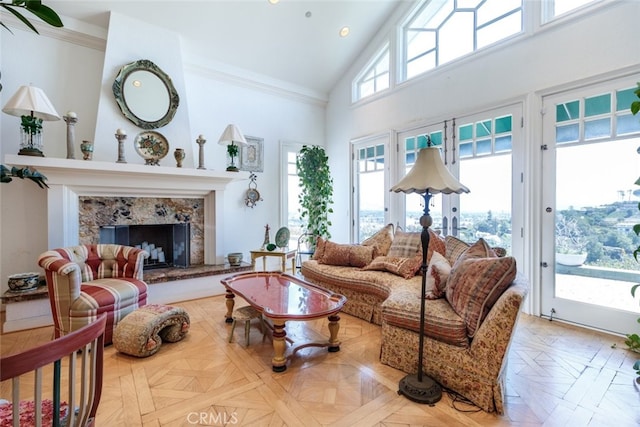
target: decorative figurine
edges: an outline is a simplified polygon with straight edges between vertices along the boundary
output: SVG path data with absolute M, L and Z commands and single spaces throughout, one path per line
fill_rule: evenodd
M 124 129 L 118 128 L 116 132 L 115 136 L 118 142 L 118 158 L 117 163 L 127 163 L 125 159 L 124 150 L 124 142 L 127 136 L 126 132 Z
M 268 224 L 266 224 L 265 227 L 265 231 L 264 240 L 262 246 L 263 251 L 266 247 L 267 247 L 270 242 L 270 238 L 269 234 L 270 228 Z
M 199 164 L 198 169 L 206 169 L 204 165 L 204 149 L 203 147 L 206 142 L 206 140 L 202 134 L 196 139 L 196 141 L 199 146 Z
M 74 147 L 75 145 L 75 125 L 78 120 L 76 112 L 69 111 L 62 117 L 67 124 L 67 159 L 75 159 Z
M 245 202 L 246 206 L 253 208 L 257 202 L 263 200 L 260 195 L 257 189 L 257 185 L 256 180 L 257 176 L 253 173 L 251 173 L 250 178 L 249 188 L 246 193 Z

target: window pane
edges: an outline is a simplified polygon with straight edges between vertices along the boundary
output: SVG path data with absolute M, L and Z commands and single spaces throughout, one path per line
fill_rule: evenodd
M 491 124 L 491 120 L 487 120 L 480 122 L 476 123 L 476 138 L 485 137 L 491 134 L 491 130 L 492 126 Z
M 572 101 L 565 103 L 556 105 L 556 121 L 559 122 L 570 120 L 579 119 L 579 101 Z
M 469 140 L 473 138 L 473 129 L 471 124 L 467 125 L 464 125 L 459 128 L 460 141 L 462 141 Z
M 441 132 L 434 132 L 430 134 L 431 140 L 434 146 L 435 145 L 442 145 L 443 143 L 443 133 Z
M 592 2 L 594 0 L 556 0 L 552 2 L 554 7 L 553 12 L 553 16 L 558 16 L 562 14 L 570 11 L 588 3 Z
M 408 32 L 408 36 L 410 37 L 410 41 L 407 45 L 407 58 L 411 60 L 420 55 L 436 48 L 436 39 L 434 31 L 420 30 L 422 31 L 412 31 Z
M 512 147 L 512 138 L 510 134 L 509 136 L 497 137 L 495 141 L 495 152 L 504 152 L 511 151 Z
M 585 121 L 585 140 L 604 137 L 611 135 L 611 122 L 610 118 L 601 119 L 589 121 Z
M 473 155 L 473 144 L 471 143 L 461 143 L 459 146 L 459 154 L 461 158 L 466 157 L 472 157 Z
M 362 82 L 360 85 L 359 94 L 360 92 L 360 98 L 363 98 L 371 95 L 376 92 L 374 92 L 374 85 L 372 80 L 368 80 L 370 81 Z
M 629 88 L 631 89 L 621 90 L 616 92 L 616 111 L 622 111 L 630 109 L 631 103 L 638 100 L 634 92 L 637 88 Z
M 414 151 L 415 149 L 415 138 L 413 137 L 409 137 L 411 138 L 406 138 L 405 143 L 405 151 L 409 152 L 410 151 Z
M 509 253 L 511 248 L 511 233 L 512 169 L 511 164 L 512 156 L 508 155 L 488 156 L 461 161 L 460 170 L 460 182 L 469 187 L 470 193 L 460 196 L 460 238 L 465 241 L 472 242 L 482 237 L 492 246 L 504 247 Z
M 418 143 L 418 147 L 419 149 L 426 148 L 427 146 L 427 139 L 426 135 L 419 135 L 417 138 Z
M 466 13 L 458 12 L 445 22 L 439 33 L 440 36 L 438 44 L 439 56 L 439 64 L 443 64 L 447 62 L 460 57 L 474 50 L 474 18 L 473 13 Z
M 559 143 L 574 142 L 579 140 L 579 124 L 571 124 L 573 125 L 557 126 L 556 131 L 556 142 Z
M 486 139 L 484 140 L 480 140 L 476 142 L 476 154 L 480 155 L 487 154 L 491 154 L 491 141 L 490 139 Z
M 479 27 L 490 21 L 495 19 L 521 7 L 522 0 L 488 0 L 479 7 L 477 17 Z
M 477 32 L 477 49 L 479 49 L 490 45 L 507 37 L 522 32 L 522 12 L 517 12 L 485 27 L 479 28 Z
M 623 135 L 636 132 L 640 132 L 640 118 L 636 116 L 630 114 L 626 114 L 617 116 L 617 135 Z
M 387 73 L 376 78 L 376 87 L 375 92 L 380 92 L 380 91 L 388 88 L 389 86 L 389 74 Z
M 597 96 L 588 98 L 585 99 L 585 117 L 589 117 L 591 116 L 610 113 L 611 111 L 611 94 L 605 94 Z
M 501 133 L 510 132 L 512 131 L 512 116 L 504 116 L 506 117 L 496 118 L 495 121 L 495 133 L 497 134 Z
M 408 63 L 407 66 L 407 80 L 415 76 L 423 73 L 427 71 L 436 67 L 436 59 L 435 52 L 431 52 Z

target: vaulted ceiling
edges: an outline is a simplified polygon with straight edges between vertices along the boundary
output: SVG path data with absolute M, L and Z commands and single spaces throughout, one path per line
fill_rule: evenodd
M 108 27 L 109 11 L 114 11 L 181 34 L 186 50 L 195 52 L 209 60 L 234 66 L 324 94 L 328 93 L 356 58 L 398 7 L 408 5 L 406 0 L 281 0 L 273 5 L 267 0 L 192 0 L 85 1 L 44 1 L 64 18 L 68 17 L 104 28 Z M 343 26 L 350 26 L 350 35 L 340 38 L 339 32 Z

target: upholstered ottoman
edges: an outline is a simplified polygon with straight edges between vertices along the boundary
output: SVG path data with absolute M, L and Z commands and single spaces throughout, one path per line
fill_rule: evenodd
M 184 338 L 190 328 L 190 321 L 188 313 L 183 308 L 156 304 L 150 304 L 135 310 L 118 323 L 113 335 L 113 344 L 118 351 L 137 357 L 147 357 L 157 353 L 163 341 L 177 342 Z

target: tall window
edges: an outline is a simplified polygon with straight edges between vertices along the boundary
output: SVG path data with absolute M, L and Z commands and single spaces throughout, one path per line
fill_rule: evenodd
M 403 27 L 404 80 L 408 79 L 513 35 L 523 31 L 523 19 L 522 0 L 425 0 Z
M 368 66 L 357 80 L 355 97 L 355 101 L 372 95 L 381 91 L 389 88 L 390 84 L 390 62 L 389 49 L 387 44 L 374 60 L 373 63 Z
M 300 206 L 298 196 L 300 192 L 299 181 L 296 165 L 296 157 L 303 145 L 296 143 L 291 143 L 283 142 L 281 145 L 281 160 L 283 167 L 281 169 L 281 188 L 282 192 L 281 207 L 281 223 L 286 225 L 290 231 L 290 237 L 289 248 L 296 248 L 298 238 L 304 231 L 304 224 L 300 217 Z

